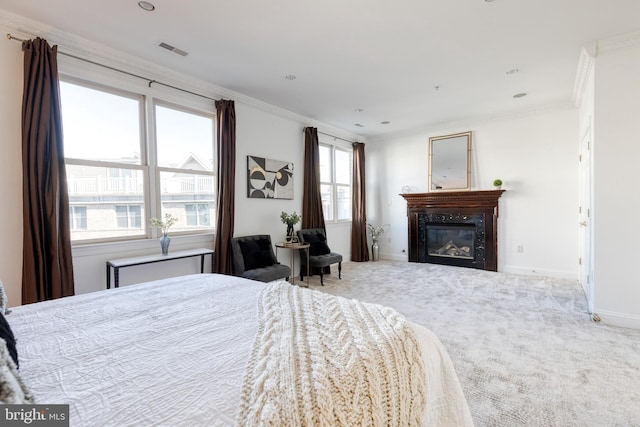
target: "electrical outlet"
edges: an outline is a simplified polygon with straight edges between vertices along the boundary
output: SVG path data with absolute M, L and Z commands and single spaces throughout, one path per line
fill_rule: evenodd
M 523 245 L 517 245 L 517 253 L 522 253 L 524 252 L 524 248 Z

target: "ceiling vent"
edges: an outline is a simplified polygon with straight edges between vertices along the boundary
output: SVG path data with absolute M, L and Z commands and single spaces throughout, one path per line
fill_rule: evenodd
M 161 47 L 177 54 L 183 56 L 187 56 L 188 54 L 188 52 L 184 51 L 166 43 L 162 42 L 158 45 Z

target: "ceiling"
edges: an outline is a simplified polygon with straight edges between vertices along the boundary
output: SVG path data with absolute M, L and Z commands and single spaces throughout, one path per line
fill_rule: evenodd
M 585 43 L 640 30 L 640 0 L 323 0 L 245 0 L 223 1 L 201 0 L 151 0 L 156 9 L 150 13 L 138 7 L 137 0 L 0 0 L 0 8 L 77 36 L 94 41 L 342 129 L 367 137 L 373 137 L 457 121 L 570 104 L 581 48 Z M 189 53 L 184 57 L 157 46 L 163 41 Z M 527 93 L 523 98 L 513 98 L 517 93 Z

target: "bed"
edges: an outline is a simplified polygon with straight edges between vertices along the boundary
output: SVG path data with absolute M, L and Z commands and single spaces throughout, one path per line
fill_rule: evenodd
M 17 307 L 6 317 L 17 340 L 20 376 L 38 403 L 70 405 L 70 425 L 75 426 L 129 426 L 328 425 L 346 424 L 384 408 L 363 425 L 404 425 L 403 415 L 390 405 L 396 401 L 414 415 L 408 424 L 455 426 L 472 425 L 471 417 L 450 359 L 438 339 L 427 329 L 409 322 L 391 309 L 352 301 L 280 282 L 267 284 L 230 276 L 200 273 Z M 364 361 L 339 361 L 349 352 L 343 340 L 349 338 L 364 356 Z M 404 327 L 410 339 L 395 347 L 384 347 L 388 338 Z M 405 351 L 414 355 L 406 367 L 399 368 L 388 361 L 389 357 L 399 359 Z M 371 373 L 372 358 L 382 358 L 383 376 L 380 382 Z M 323 393 L 336 386 L 347 402 L 335 403 Z M 377 312 L 393 323 L 379 329 L 369 324 Z M 369 388 L 345 391 L 355 375 Z M 407 388 L 411 393 L 396 388 L 389 392 L 381 389 L 381 383 L 387 382 Z M 364 330 L 357 332 L 351 327 L 340 329 L 351 321 L 364 324 Z M 364 374 L 355 374 L 357 364 L 364 364 Z M 368 342 L 378 349 L 360 351 Z M 290 330 L 306 323 L 301 333 Z M 327 323 L 313 331 L 313 323 Z M 339 359 L 328 361 L 332 352 Z M 406 369 L 405 378 L 398 373 Z M 267 287 L 272 295 L 265 297 Z M 300 311 L 291 311 L 298 304 Z

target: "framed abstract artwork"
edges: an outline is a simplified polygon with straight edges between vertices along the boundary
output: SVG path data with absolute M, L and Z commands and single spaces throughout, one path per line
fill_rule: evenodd
M 247 172 L 248 198 L 277 199 L 293 199 L 293 163 L 284 161 L 273 160 L 255 156 L 247 156 Z

